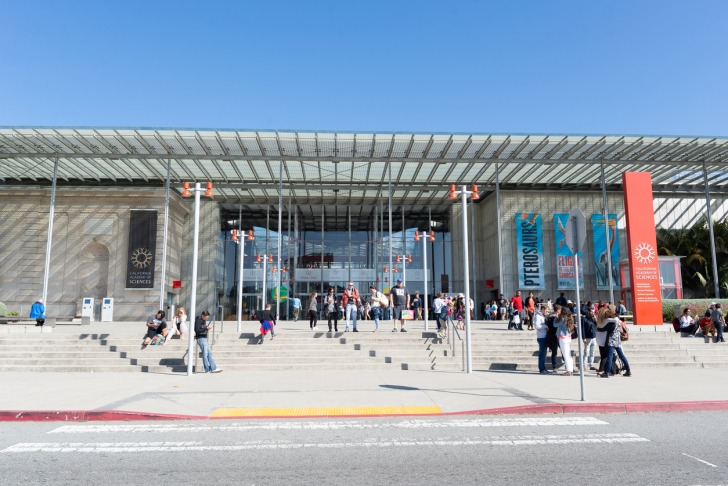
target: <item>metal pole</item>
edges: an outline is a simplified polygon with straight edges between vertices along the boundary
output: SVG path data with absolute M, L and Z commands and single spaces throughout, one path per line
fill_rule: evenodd
M 276 292 L 277 297 L 276 302 L 276 319 L 279 319 L 280 313 L 281 291 L 281 281 L 282 269 L 281 265 L 282 243 L 282 209 L 283 199 L 282 190 L 283 160 L 281 160 L 279 167 L 279 192 L 278 229 L 277 261 Z
M 603 201 L 603 213 L 605 232 L 605 239 L 607 255 L 609 288 L 610 296 L 610 303 L 615 304 L 613 283 L 611 246 L 609 244 L 610 240 L 609 231 L 608 210 L 607 206 L 606 183 L 603 160 L 601 163 L 601 177 Z M 616 226 L 613 231 L 616 238 Z
M 291 282 L 291 277 L 293 273 L 291 266 L 291 219 L 292 197 L 292 192 L 289 188 L 289 207 L 288 211 L 287 236 L 287 255 L 286 255 L 288 263 L 288 276 L 289 294 L 288 301 L 290 304 L 290 299 L 294 296 L 292 287 Z M 290 320 L 290 311 L 291 307 L 289 303 L 286 306 L 286 320 Z
M 580 373 L 581 401 L 585 401 L 584 376 L 584 371 L 582 349 L 581 315 L 580 310 L 581 306 L 580 299 L 580 285 L 578 269 L 579 269 L 579 261 L 578 252 L 575 252 L 574 257 L 574 262 L 575 266 L 574 270 L 575 274 L 576 294 L 576 319 L 578 348 L 578 354 Z M 574 230 L 574 247 L 577 248 L 577 241 L 579 241 L 577 236 L 576 225 L 572 223 Z
M 324 292 L 323 276 L 324 264 L 324 253 L 325 225 L 325 207 L 322 203 L 321 210 L 322 210 L 321 221 L 321 252 L 320 275 L 320 294 L 323 300 Z
M 267 266 L 269 246 L 269 234 L 270 218 L 269 220 L 270 212 L 270 206 L 266 204 L 266 228 L 264 261 L 263 270 L 264 270 L 262 278 L 262 290 L 261 309 L 265 309 L 266 304 L 267 300 Z
M 242 231 L 242 205 L 239 206 L 239 222 L 238 226 L 239 236 L 238 242 L 239 248 L 239 276 L 238 280 L 237 303 L 237 333 L 242 333 L 242 303 L 244 274 L 244 259 L 245 253 L 244 249 L 245 243 L 245 237 Z
M 471 198 L 471 204 L 470 218 L 471 226 L 470 230 L 471 242 L 473 250 L 472 258 L 473 288 L 473 315 L 476 316 L 477 308 L 477 261 L 476 257 L 477 251 L 477 247 L 475 241 L 474 209 L 474 202 Z M 470 312 L 470 309 L 467 310 Z
M 347 208 L 348 219 L 347 217 L 348 225 L 348 268 L 349 266 L 348 273 L 348 281 L 352 281 L 352 271 L 351 273 L 352 261 L 351 255 L 352 251 L 352 241 L 351 218 L 351 205 L 348 203 Z
M 499 279 L 499 294 L 507 295 L 505 287 L 505 279 L 503 273 L 503 256 L 502 233 L 501 210 L 500 185 L 499 179 L 499 164 L 495 163 L 496 175 L 496 202 L 497 224 L 497 236 Z
M 51 197 L 49 212 L 49 220 L 47 234 L 47 242 L 45 264 L 43 284 L 42 294 L 42 298 L 45 306 L 48 307 L 48 289 L 50 268 L 52 244 L 54 218 L 56 190 L 57 186 L 58 158 L 57 156 L 54 163 Z
M 470 299 L 468 254 L 467 202 L 467 187 L 463 186 L 461 191 L 462 213 L 463 260 L 464 268 L 464 284 L 465 302 L 466 310 L 465 314 L 466 326 L 466 371 L 468 374 L 472 373 L 471 338 L 471 322 L 469 308 Z
M 713 272 L 715 297 L 716 299 L 720 299 L 720 286 L 717 263 L 714 233 L 712 215 L 710 192 L 708 178 L 707 169 L 704 161 L 703 163 L 704 183 L 705 188 L 708 223 L 711 247 L 711 251 Z
M 429 330 L 428 325 L 428 301 L 427 268 L 427 253 L 426 249 L 428 236 L 427 232 L 423 232 L 422 236 L 423 244 L 423 263 L 424 285 L 424 299 L 423 303 L 424 313 L 424 324 L 426 333 Z
M 166 291 L 166 268 L 167 258 L 168 236 L 169 209 L 170 187 L 170 181 L 171 161 L 168 161 L 167 166 L 166 186 L 165 209 L 165 215 L 163 233 L 163 250 L 161 274 L 160 304 L 159 309 L 164 309 L 164 303 Z
M 200 198 L 200 194 L 201 188 L 200 183 L 195 183 L 194 193 L 195 192 L 194 214 L 193 235 L 192 276 L 190 302 L 190 331 L 188 334 L 188 346 L 187 355 L 188 359 L 187 370 L 187 375 L 190 376 L 193 374 L 194 334 L 194 325 L 196 318 L 196 293 L 198 265 L 199 218 Z
M 390 291 L 394 284 L 393 279 L 393 266 L 392 243 L 392 198 L 391 175 L 391 160 L 388 163 L 388 194 L 389 216 L 388 220 L 389 222 L 389 237 L 388 241 L 389 251 L 389 277 Z M 390 311 L 392 310 L 393 306 L 392 300 L 390 298 Z M 391 316 L 393 321 L 393 326 L 395 326 L 393 316 Z
M 294 260 L 292 272 L 293 280 L 292 290 L 293 292 L 293 296 L 296 297 L 297 295 L 296 291 L 297 277 L 298 254 L 299 248 L 299 238 L 298 215 L 298 210 L 297 206 L 293 216 L 294 222 Z M 300 309 L 299 312 L 300 315 Z
M 406 262 L 407 254 L 406 247 L 405 224 L 404 205 L 402 208 L 402 226 L 401 230 L 402 234 L 402 278 L 406 286 L 407 285 L 406 270 Z

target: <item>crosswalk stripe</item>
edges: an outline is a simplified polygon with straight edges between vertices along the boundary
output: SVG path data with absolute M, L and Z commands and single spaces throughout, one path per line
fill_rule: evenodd
M 473 446 L 496 445 L 508 446 L 533 445 L 578 444 L 596 443 L 603 444 L 621 444 L 641 442 L 649 442 L 649 439 L 630 433 L 614 433 L 608 434 L 539 435 L 525 436 L 497 436 L 480 439 L 452 439 L 444 438 L 422 439 L 371 439 L 355 442 L 300 443 L 280 441 L 256 441 L 237 443 L 226 445 L 205 445 L 199 442 L 130 442 L 108 443 L 20 443 L 0 451 L 1 454 L 40 452 L 73 453 L 138 453 L 161 452 L 206 451 L 273 450 L 306 449 L 317 448 L 321 449 L 340 448 L 381 448 L 442 446 Z
M 540 427 L 553 426 L 576 426 L 609 425 L 605 421 L 592 417 L 521 417 L 470 419 L 459 419 L 444 421 L 415 419 L 386 422 L 358 421 L 329 421 L 323 420 L 311 421 L 264 422 L 221 424 L 183 424 L 175 423 L 153 424 L 99 424 L 65 425 L 48 432 L 53 434 L 66 433 L 108 433 L 131 432 L 173 432 L 177 433 L 211 431 L 287 430 L 335 430 L 358 429 L 427 429 L 460 428 L 521 427 L 530 426 Z

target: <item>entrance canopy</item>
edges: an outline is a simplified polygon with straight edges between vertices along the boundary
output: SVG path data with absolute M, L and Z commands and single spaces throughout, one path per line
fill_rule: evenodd
M 391 175 L 393 207 L 407 206 L 413 213 L 439 208 L 447 197 L 449 184 L 476 185 L 484 192 L 494 189 L 497 175 L 502 189 L 535 190 L 544 189 L 599 190 L 603 165 L 607 189 L 621 189 L 621 174 L 625 171 L 651 171 L 655 192 L 703 192 L 705 167 L 712 193 L 728 193 L 728 174 L 724 168 L 728 157 L 728 138 L 710 137 L 563 135 L 374 133 L 157 129 L 59 128 L 32 128 L 0 127 L 0 181 L 5 184 L 46 185 L 52 180 L 54 163 L 57 159 L 59 184 L 77 185 L 158 186 L 166 181 L 168 164 L 172 186 L 180 191 L 182 182 L 214 182 L 216 198 L 228 210 L 255 211 L 278 202 L 280 166 L 285 197 L 297 205 L 372 206 L 387 200 Z

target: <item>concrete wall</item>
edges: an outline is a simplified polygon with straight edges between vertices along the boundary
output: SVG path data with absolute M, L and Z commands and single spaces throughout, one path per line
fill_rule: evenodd
M 159 308 L 163 241 L 165 189 L 92 189 L 61 187 L 57 190 L 47 305 L 47 316 L 71 317 L 80 314 L 81 298 L 86 297 L 113 297 L 115 301 L 115 320 L 142 320 Z M 0 194 L 0 299 L 11 310 L 21 310 L 27 316 L 31 304 L 42 295 L 50 199 L 50 189 L 25 188 L 3 190 Z M 159 211 L 154 290 L 126 289 L 126 260 L 129 226 L 129 214 L 131 209 L 154 209 Z M 173 193 L 170 204 L 169 239 L 167 259 L 167 292 L 174 293 L 175 304 L 189 308 L 189 288 L 192 247 L 192 204 Z M 212 308 L 215 301 L 215 265 L 220 224 L 219 208 L 216 203 L 205 201 L 201 206 L 200 256 L 198 298 L 198 308 Z M 172 289 L 172 280 L 183 280 L 182 289 Z

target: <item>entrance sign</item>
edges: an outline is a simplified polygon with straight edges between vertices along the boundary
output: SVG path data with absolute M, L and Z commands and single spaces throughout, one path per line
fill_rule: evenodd
M 156 254 L 157 210 L 130 210 L 130 216 L 127 261 L 127 270 L 126 289 L 153 289 L 154 285 Z
M 528 213 L 517 213 L 515 216 L 516 228 L 517 250 L 518 289 L 544 289 L 545 285 L 543 257 L 542 218 L 540 214 Z
M 596 213 L 592 215 L 592 226 L 597 290 L 607 290 L 610 288 L 609 283 L 609 267 L 608 250 L 611 255 L 612 273 L 612 281 L 613 287 L 620 287 L 619 270 L 620 252 L 618 235 L 617 220 L 617 214 L 608 214 L 608 224 L 609 235 L 605 235 L 604 215 Z
M 347 281 L 349 278 L 349 270 L 346 268 L 337 268 L 335 269 L 323 269 L 323 280 L 336 282 L 337 281 Z
M 633 307 L 634 323 L 639 325 L 644 324 L 656 325 L 662 323 L 662 305 L 661 301 L 659 267 L 656 248 L 656 233 L 655 228 L 651 176 L 648 172 L 624 172 L 623 177 L 627 235 Z
M 569 220 L 569 214 L 565 213 L 554 214 L 555 243 L 556 251 L 557 289 L 562 290 L 575 290 L 574 256 L 567 242 L 566 233 Z M 583 268 L 583 261 L 580 253 L 579 264 L 579 277 L 580 289 L 584 289 Z

